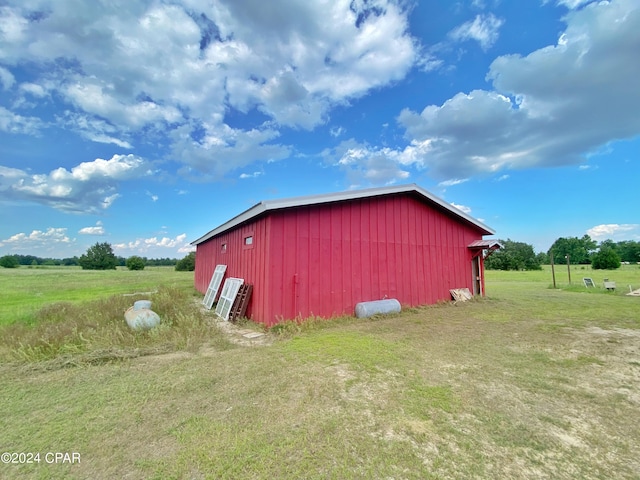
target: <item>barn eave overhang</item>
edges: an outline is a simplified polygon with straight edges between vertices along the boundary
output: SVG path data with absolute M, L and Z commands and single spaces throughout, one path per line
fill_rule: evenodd
M 350 191 L 274 200 L 263 201 L 246 210 L 192 242 L 191 245 L 197 245 L 206 241 L 270 211 L 298 207 L 331 203 L 397 194 L 416 194 L 419 200 L 437 207 L 461 221 L 468 224 L 483 235 L 494 235 L 495 231 L 480 221 L 476 219 L 442 199 L 434 195 L 415 184 L 403 185 Z
M 193 245 L 197 245 L 206 241 L 216 236 L 257 217 L 266 212 L 267 208 L 266 207 L 265 202 L 261 202 L 246 210 L 224 223 L 215 228 L 199 238 L 190 243 Z
M 480 255 L 484 255 L 484 259 L 490 255 L 495 251 L 503 247 L 501 243 L 496 240 L 490 239 L 488 240 L 477 240 L 468 245 L 468 248 L 474 253 L 474 257 Z

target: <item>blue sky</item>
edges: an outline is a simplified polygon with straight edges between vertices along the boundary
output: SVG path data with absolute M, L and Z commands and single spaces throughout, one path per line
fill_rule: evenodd
M 117 255 L 182 258 L 191 248 L 188 243 L 261 200 L 414 182 L 496 229 L 496 237 L 531 243 L 537 251 L 546 251 L 556 238 L 588 234 L 596 240 L 640 240 L 638 181 L 640 177 L 640 1 L 526 0 L 413 1 L 397 0 L 186 0 L 164 1 L 4 0 L 0 5 L 0 255 L 15 253 L 59 258 L 82 254 L 95 242 L 109 242 Z

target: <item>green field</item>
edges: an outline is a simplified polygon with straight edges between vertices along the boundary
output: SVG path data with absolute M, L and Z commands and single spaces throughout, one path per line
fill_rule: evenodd
M 617 294 L 624 294 L 629 292 L 629 285 L 634 289 L 640 288 L 640 265 L 624 265 L 616 270 L 593 270 L 590 265 L 572 265 L 570 269 L 571 283 L 569 283 L 569 271 L 566 265 L 555 265 L 556 288 L 565 290 L 579 292 L 603 293 L 603 281 L 606 279 L 617 282 Z M 509 290 L 509 284 L 518 285 L 529 282 L 537 288 L 543 285 L 553 288 L 553 276 L 551 266 L 545 265 L 542 270 L 538 271 L 507 272 L 499 271 L 487 271 L 488 286 L 496 288 L 499 293 Z M 582 278 L 591 278 L 595 284 L 596 288 L 587 290 Z
M 83 270 L 78 267 L 39 267 L 35 268 L 22 267 L 15 269 L 0 268 L 0 325 L 15 322 L 32 322 L 36 311 L 45 304 L 62 301 L 75 302 L 104 298 L 116 294 L 154 291 L 159 285 L 174 286 L 187 289 L 193 287 L 193 272 L 178 272 L 172 267 L 148 267 L 141 271 L 130 271 L 123 267 L 106 271 Z
M 569 287 L 566 266 L 556 266 L 558 289 L 553 289 L 549 267 L 540 272 L 487 272 L 487 297 L 469 302 L 407 309 L 399 315 L 369 319 L 346 318 L 283 329 L 284 335 L 268 334 L 264 346 L 239 346 L 222 339 L 208 314 L 198 321 L 199 309 L 193 310 L 192 274 L 167 270 L 135 272 L 1 271 L 3 297 L 23 309 L 19 315 L 2 305 L 10 324 L 0 330 L 4 340 L 9 337 L 34 339 L 64 325 L 65 317 L 49 325 L 37 308 L 44 305 L 48 312 L 59 311 L 46 302 L 72 300 L 63 312 L 72 317 L 116 304 L 121 296 L 85 307 L 95 296 L 160 289 L 154 298 L 172 324 L 158 334 L 127 334 L 116 321 L 106 320 L 103 326 L 88 326 L 77 317 L 67 339 L 80 339 L 75 350 L 51 350 L 41 359 L 8 355 L 18 344 L 5 341 L 0 374 L 0 451 L 41 453 L 40 464 L 0 464 L 0 478 L 148 478 L 435 479 L 485 478 L 640 479 L 640 433 L 636 420 L 640 402 L 640 297 L 625 296 L 630 288 L 640 288 L 640 269 L 637 265 L 604 272 L 574 267 Z M 46 463 L 46 452 L 77 452 L 81 463 Z M 604 277 L 618 282 L 614 293 L 601 288 Z M 598 288 L 587 290 L 582 284 L 582 277 L 592 277 Z M 18 326 L 25 319 L 34 326 Z

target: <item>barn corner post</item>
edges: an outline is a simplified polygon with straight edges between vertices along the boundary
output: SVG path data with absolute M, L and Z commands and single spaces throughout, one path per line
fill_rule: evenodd
M 198 254 L 199 254 L 197 246 L 196 247 L 194 253 L 195 253 L 194 268 L 194 276 L 193 281 L 194 285 L 193 285 L 196 290 L 201 290 L 197 287 L 199 287 L 199 276 L 201 276 L 202 262 L 198 262 Z
M 478 294 L 482 297 L 484 297 L 486 293 L 485 284 L 485 264 L 484 260 L 491 254 L 493 250 L 481 250 L 476 258 L 478 274 L 476 281 L 478 285 Z
M 479 266 L 480 274 L 480 297 L 484 297 L 486 293 L 485 286 L 485 265 L 484 260 L 486 257 L 483 251 L 483 254 L 478 257 Z M 487 255 L 488 257 L 488 252 Z

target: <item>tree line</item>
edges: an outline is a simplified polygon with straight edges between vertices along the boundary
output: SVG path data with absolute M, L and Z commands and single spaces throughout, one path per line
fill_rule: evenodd
M 603 241 L 599 244 L 587 235 L 580 237 L 562 237 L 557 239 L 546 253 L 542 252 L 536 254 L 532 245 L 511 240 L 499 240 L 502 247 L 485 259 L 485 268 L 497 270 L 540 270 L 542 265 L 551 263 L 552 255 L 554 264 L 591 264 L 594 269 L 617 269 L 623 263 L 635 264 L 640 262 L 640 241 L 628 241 L 614 242 L 610 240 Z M 115 255 L 110 244 L 105 242 L 95 244 L 82 255 L 63 259 L 43 258 L 31 255 L 6 255 L 0 258 L 0 267 L 13 268 L 20 266 L 62 265 L 67 266 L 79 266 L 83 269 L 105 270 L 114 269 L 118 266 L 125 266 L 130 270 L 142 270 L 146 266 L 175 266 L 175 270 L 190 271 L 195 270 L 195 253 L 191 252 L 182 259 L 168 258 L 150 259 L 146 257 L 134 256 L 127 258 Z
M 41 266 L 79 266 L 83 269 L 100 270 L 115 269 L 119 266 L 125 266 L 130 270 L 142 270 L 146 266 L 175 266 L 175 270 L 193 271 L 195 267 L 195 253 L 192 252 L 182 259 L 170 258 L 164 258 L 150 259 L 146 257 L 134 256 L 129 257 L 115 256 L 112 247 L 108 242 L 103 243 L 97 243 L 89 248 L 83 255 L 59 259 L 16 254 L 0 257 L 0 266 L 7 268 L 16 268 L 20 266 L 36 267 Z
M 60 258 L 41 257 L 30 255 L 11 254 L 13 255 L 6 255 L 15 259 L 16 265 L 23 266 L 79 266 L 79 257 L 77 256 L 70 257 L 59 259 Z M 150 259 L 146 257 L 141 257 L 147 266 L 173 266 L 180 260 L 176 258 L 164 258 Z M 116 256 L 117 264 L 119 266 L 126 266 L 126 258 L 121 256 Z
M 533 246 L 525 243 L 509 240 L 499 240 L 503 247 L 485 259 L 485 268 L 500 270 L 541 270 L 542 265 L 551 263 L 552 257 L 555 264 L 577 264 L 584 265 L 589 264 L 595 269 L 615 269 L 620 267 L 622 263 L 635 264 L 640 262 L 640 241 L 627 241 L 615 242 L 611 240 L 605 240 L 599 243 L 591 239 L 588 234 L 581 237 L 562 237 L 557 239 L 547 252 L 535 253 Z

